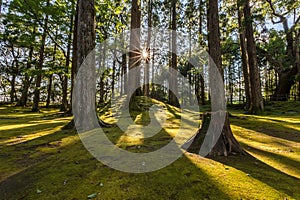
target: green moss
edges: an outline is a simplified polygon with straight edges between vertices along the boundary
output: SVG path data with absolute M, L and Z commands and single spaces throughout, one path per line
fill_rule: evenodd
M 289 105 L 295 111 L 281 115 L 286 108 L 284 104 L 272 104 L 273 109 L 261 116 L 252 116 L 246 115 L 240 110 L 233 110 L 232 114 L 236 117 L 231 118 L 232 128 L 235 136 L 250 155 L 244 156 L 218 157 L 213 160 L 202 158 L 194 154 L 185 153 L 182 157 L 169 166 L 154 172 L 143 174 L 132 174 L 116 171 L 104 165 L 91 156 L 82 144 L 76 132 L 69 130 L 60 129 L 72 119 L 62 116 L 57 109 L 42 109 L 40 113 L 30 113 L 28 109 L 8 107 L 0 107 L 0 193 L 2 199 L 86 199 L 90 195 L 96 193 L 96 199 L 300 199 L 300 173 L 299 169 L 300 159 L 300 132 L 300 116 L 294 113 L 298 111 L 297 105 Z M 146 152 L 153 151 L 167 144 L 176 133 L 180 118 L 185 117 L 181 115 L 180 110 L 169 106 L 167 116 L 166 127 L 153 137 L 132 141 L 116 126 L 103 129 L 108 137 L 116 144 L 129 151 L 136 152 Z M 142 127 L 150 123 L 146 108 L 140 111 L 136 111 L 134 120 Z M 111 123 L 115 122 L 108 107 L 102 114 L 101 118 Z

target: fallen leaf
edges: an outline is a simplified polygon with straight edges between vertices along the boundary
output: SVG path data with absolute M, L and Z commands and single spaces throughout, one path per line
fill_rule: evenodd
M 42 191 L 38 189 L 36 191 L 37 195 L 38 194 L 42 193 Z
M 97 194 L 98 193 L 94 193 L 92 194 L 87 196 L 89 200 L 90 199 L 96 198 Z

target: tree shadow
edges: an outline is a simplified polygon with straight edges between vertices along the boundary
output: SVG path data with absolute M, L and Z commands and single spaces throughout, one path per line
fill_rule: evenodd
M 288 167 L 289 168 L 285 170 L 291 170 L 295 173 L 300 177 L 300 170 L 299 168 L 300 162 L 293 159 L 291 159 L 285 156 L 274 153 L 267 151 L 262 150 L 251 146 L 249 146 L 246 144 L 242 143 L 243 146 L 246 147 L 248 151 L 265 157 L 272 158 L 274 161 L 275 159 L 277 163 L 282 165 L 283 167 L 284 165 Z M 290 176 L 293 176 L 291 173 L 280 171 Z M 297 178 L 296 176 L 295 178 Z
M 232 167 L 237 169 L 258 180 L 274 188 L 279 191 L 296 198 L 300 198 L 300 194 L 298 189 L 295 188 L 300 188 L 300 183 L 299 179 L 293 176 L 287 174 L 259 160 L 255 157 L 248 153 L 244 156 L 238 156 L 216 157 L 212 159 L 216 161 Z M 271 157 L 282 163 L 287 164 L 284 162 L 288 160 L 289 164 L 295 168 L 299 167 L 300 163 L 282 156 L 260 150 L 252 147 L 247 147 L 249 148 L 257 153 L 263 154 L 263 155 Z
M 67 123 L 64 121 L 56 121 L 58 122 L 48 123 L 37 123 L 20 128 L 21 127 L 12 128 L 8 130 L 0 130 L 1 137 L 0 137 L 1 139 L 11 137 L 20 137 L 30 135 L 34 133 L 32 132 L 36 133 L 46 131 L 54 128 L 60 126 L 62 126 Z M 51 124 L 52 128 L 48 128 Z
M 295 142 L 300 142 L 300 133 L 298 130 L 282 125 L 277 122 L 271 123 L 273 122 L 269 122 L 263 121 L 264 122 L 256 121 L 254 125 L 253 123 L 255 122 L 250 122 L 249 119 L 239 120 L 234 119 L 230 121 L 232 125 L 234 125 L 251 130 L 255 130 L 254 131 L 263 133 L 269 136 L 275 137 Z
M 102 164 L 91 156 L 81 143 L 80 142 L 69 144 L 63 148 L 62 152 L 50 155 L 41 159 L 24 169 L 8 177 L 0 183 L 0 189 L 1 199 L 7 200 L 12 199 L 85 199 L 93 192 L 101 190 L 101 195 L 105 199 L 203 199 L 230 199 L 229 196 L 215 186 L 215 182 L 205 173 L 191 162 L 187 157 L 183 156 L 172 164 L 160 170 L 143 174 L 131 174 L 114 170 Z M 103 190 L 99 185 L 99 181 L 104 183 Z M 42 193 L 38 194 L 38 188 Z M 61 134 L 59 132 L 54 134 Z

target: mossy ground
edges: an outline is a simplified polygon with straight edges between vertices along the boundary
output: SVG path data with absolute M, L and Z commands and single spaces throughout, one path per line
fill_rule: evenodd
M 31 113 L 30 109 L 5 106 L 0 106 L 0 199 L 74 199 L 87 199 L 90 194 L 97 194 L 94 199 L 204 199 L 300 199 L 300 102 L 291 103 L 272 103 L 267 105 L 265 114 L 260 116 L 243 115 L 243 111 L 231 108 L 231 121 L 233 132 L 240 143 L 250 155 L 243 156 L 218 157 L 214 159 L 206 159 L 193 154 L 184 153 L 182 157 L 170 165 L 158 171 L 142 174 L 133 174 L 116 171 L 102 164 L 90 155 L 84 147 L 75 131 L 62 129 L 72 118 L 66 117 L 56 109 L 42 109 L 40 113 Z M 121 148 L 136 152 L 146 152 L 155 150 L 168 143 L 173 136 L 178 124 L 180 113 L 173 107 L 167 105 L 168 115 L 168 126 L 152 138 L 133 140 L 126 136 L 116 127 L 105 128 L 106 135 Z M 136 121 L 139 126 L 149 123 L 147 115 L 143 113 L 135 113 Z M 109 110 L 102 110 L 102 118 L 108 122 L 113 122 Z

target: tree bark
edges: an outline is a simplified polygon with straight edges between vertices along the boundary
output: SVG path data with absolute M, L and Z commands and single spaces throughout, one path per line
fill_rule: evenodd
M 77 36 L 76 61 L 76 65 L 75 74 L 77 74 L 78 70 L 85 59 L 94 48 L 95 46 L 95 15 L 94 0 L 78 0 L 78 8 L 77 12 L 78 12 L 77 32 Z
M 246 41 L 245 32 L 245 28 L 243 24 L 243 14 L 241 0 L 238 0 L 238 19 L 239 29 L 240 45 L 242 62 L 242 66 L 244 81 L 245 94 L 246 96 L 245 110 L 249 110 L 251 106 L 251 94 L 250 81 L 249 70 L 248 57 Z
M 295 83 L 295 77 L 297 74 L 297 68 L 293 67 L 292 69 L 283 70 L 279 75 L 279 82 L 276 88 L 274 95 L 272 95 L 271 100 L 274 101 L 286 101 L 289 99 L 290 93 L 292 87 Z
M 200 93 L 201 105 L 205 105 L 206 104 L 205 99 L 206 99 L 205 94 L 205 83 L 203 74 L 199 74 L 200 84 Z
M 2 16 L 2 0 L 0 0 L 0 19 Z
M 136 66 L 137 68 L 140 64 L 141 57 L 140 42 L 140 35 L 141 21 L 141 17 L 140 0 L 132 0 L 131 19 L 131 31 L 130 35 L 129 56 L 129 70 L 131 70 L 131 77 L 129 77 L 128 86 L 129 86 L 128 91 L 129 95 L 127 97 L 129 102 L 130 101 L 130 109 L 135 111 L 138 107 L 135 101 L 135 96 L 139 95 L 141 94 L 140 89 L 139 87 L 140 85 L 140 71 L 138 70 L 133 70 Z M 139 88 L 138 90 L 135 88 Z M 130 100 L 131 98 L 132 100 L 131 102 Z
M 115 76 L 116 72 L 116 50 L 114 50 L 113 55 L 113 61 L 112 72 L 112 76 L 111 91 L 111 98 L 113 99 L 115 96 L 115 78 L 116 74 Z
M 296 66 L 298 67 L 296 67 L 298 70 L 298 75 L 300 79 L 300 45 L 299 47 L 300 43 L 300 31 L 299 29 L 296 33 L 295 47 L 293 48 L 295 48 L 296 58 L 295 56 L 296 62 Z M 300 102 L 300 80 L 299 78 L 298 85 L 299 83 L 298 90 L 298 99 Z
M 43 29 L 44 29 L 43 31 L 41 43 L 39 55 L 39 59 L 38 66 L 37 65 L 38 74 L 36 78 L 35 89 L 34 94 L 34 98 L 33 102 L 32 111 L 35 112 L 39 111 L 40 94 L 40 90 L 42 79 L 42 71 L 44 60 L 44 55 L 46 39 L 47 35 L 48 25 L 48 20 L 49 16 L 47 15 L 46 15 Z M 51 6 L 50 5 L 50 0 L 48 0 L 47 3 L 47 7 Z
M 78 34 L 78 14 L 79 4 L 78 0 L 77 0 L 76 7 L 75 18 L 74 22 L 73 39 L 73 50 L 72 59 L 71 76 L 71 87 L 70 100 L 70 104 L 68 112 L 70 114 L 72 114 L 73 95 L 73 92 L 76 75 L 77 69 L 77 52 L 78 46 L 77 48 Z
M 259 114 L 263 112 L 264 108 L 262 95 L 261 90 L 260 74 L 258 65 L 255 41 L 254 38 L 254 33 L 253 29 L 251 12 L 249 0 L 246 0 L 245 3 L 244 11 L 245 23 L 245 29 L 246 33 L 245 33 L 247 41 L 247 46 L 248 60 L 250 72 L 251 95 L 251 106 L 249 112 L 253 114 Z
M 122 72 L 122 94 L 126 94 L 127 92 L 127 56 L 125 52 L 122 56 L 122 70 L 121 68 Z M 125 44 L 122 45 L 125 49 L 124 45 Z
M 12 44 L 11 47 L 12 52 L 14 60 L 13 59 L 12 68 L 12 79 L 10 81 L 11 86 L 10 97 L 10 103 L 13 104 L 15 102 L 16 98 L 16 90 L 15 85 L 16 87 L 16 81 L 17 75 L 19 72 L 19 64 L 18 55 L 19 54 L 15 55 L 15 51 L 14 44 Z
M 105 84 L 104 81 L 107 75 L 107 71 L 105 71 L 101 74 L 100 81 L 100 95 L 99 104 L 101 104 L 105 102 L 104 98 L 105 96 L 105 87 L 104 89 Z M 102 55 L 104 55 L 99 57 L 102 58 L 99 62 L 103 66 L 100 66 L 100 68 L 105 66 L 106 64 L 106 54 L 107 48 L 106 43 L 104 43 L 102 51 Z
M 24 77 L 22 92 L 20 100 L 18 101 L 17 106 L 26 106 L 28 98 L 28 92 L 30 85 L 32 81 L 32 78 L 29 77 L 27 73 L 25 73 L 25 79 Z M 28 57 L 26 69 L 29 70 L 31 68 L 31 64 L 33 55 L 34 48 L 35 47 L 31 46 L 29 51 L 29 55 Z M 35 30 L 34 33 L 35 35 Z
M 95 55 L 93 51 L 95 47 L 95 41 L 96 37 L 95 32 L 95 0 L 78 0 L 76 9 L 75 28 L 76 33 L 75 34 L 76 39 L 74 39 L 75 45 L 75 60 L 73 75 L 74 76 L 73 83 L 74 84 L 78 81 L 81 87 L 79 87 L 80 91 L 77 91 L 75 99 L 72 99 L 74 105 L 76 105 L 76 114 L 79 114 L 74 118 L 84 125 L 84 131 L 93 130 L 99 123 L 99 121 L 91 120 L 90 116 L 95 116 L 96 112 L 96 96 L 94 92 L 96 91 L 96 77 L 94 76 L 95 72 Z M 75 80 L 81 66 L 85 61 L 86 70 L 84 74 L 81 74 L 81 80 Z M 72 119 L 70 125 L 74 124 Z M 88 60 L 85 59 L 89 56 Z
M 49 82 L 47 90 L 47 97 L 46 104 L 46 108 L 49 108 L 51 102 L 52 90 L 53 80 L 53 76 L 52 71 L 49 77 Z M 56 58 L 57 45 L 55 42 L 54 46 L 53 57 L 52 59 L 53 63 L 55 62 Z M 57 40 L 57 37 L 58 33 L 56 32 L 55 40 Z
M 221 50 L 220 39 L 219 22 L 218 5 L 218 1 L 216 0 L 209 0 L 208 5 L 208 31 L 208 40 L 209 54 L 214 62 L 220 73 L 222 77 L 223 79 L 224 77 L 224 73 L 222 67 Z
M 206 157 L 224 156 L 235 155 L 245 155 L 245 153 L 233 135 L 230 126 L 229 115 L 227 112 L 226 115 L 225 122 L 223 127 L 222 132 L 215 145 L 213 146 L 211 151 Z M 203 122 L 201 127 L 196 134 L 192 141 L 188 141 L 191 143 L 187 150 L 189 152 L 198 154 L 199 153 L 205 137 L 207 132 L 208 132 L 209 126 L 213 126 L 213 123 L 211 123 L 212 115 L 218 115 L 219 113 L 217 112 L 215 113 L 204 113 L 202 117 Z
M 172 0 L 172 6 L 171 4 L 172 10 L 172 35 L 171 33 L 172 39 L 172 52 L 171 65 L 172 71 L 170 71 L 170 77 L 171 75 L 169 90 L 169 102 L 171 105 L 179 107 L 179 102 L 177 98 L 178 93 L 178 89 L 177 74 L 176 75 L 177 69 L 177 32 L 176 34 L 177 28 L 177 19 L 176 21 L 177 13 L 177 7 L 176 9 L 177 4 L 177 0 Z
M 49 81 L 47 89 L 47 95 L 46 106 L 44 107 L 49 108 L 51 102 L 52 90 L 53 77 L 52 73 L 49 77 Z
M 215 156 L 222 155 L 227 156 L 235 153 L 240 154 L 244 154 L 244 152 L 241 148 L 236 140 L 233 135 L 230 127 L 229 116 L 227 112 L 225 114 L 225 103 L 220 101 L 225 98 L 225 93 L 224 88 L 216 87 L 210 85 L 211 94 L 212 94 L 214 98 L 218 97 L 219 103 L 221 105 L 213 105 L 217 107 L 218 111 L 214 111 L 210 113 L 204 113 L 202 119 L 202 124 L 201 129 L 199 129 L 192 139 L 185 143 L 182 147 L 188 151 L 192 153 L 198 153 L 203 156 Z M 219 72 L 222 79 L 223 75 L 221 55 L 221 49 L 219 27 L 218 0 L 209 0 L 208 5 L 207 17 L 208 19 L 208 36 L 209 52 L 212 59 L 211 59 L 209 63 L 210 71 L 210 84 L 217 82 L 213 79 L 218 77 L 215 73 Z M 202 155 L 202 144 L 206 150 L 203 151 L 208 155 Z M 215 67 L 213 67 L 213 60 L 217 68 L 215 71 L 213 71 Z M 225 117 L 224 124 L 219 124 L 223 122 L 222 118 Z M 217 132 L 219 129 L 221 132 L 220 137 Z M 210 126 L 212 127 L 212 131 L 208 132 Z M 207 143 L 207 140 L 205 141 L 206 137 L 209 138 Z
M 197 88 L 196 95 L 197 93 L 197 97 L 199 104 L 201 101 L 201 105 L 205 105 L 206 104 L 205 101 L 205 82 L 203 74 L 203 67 L 196 75 L 198 81 L 195 81 L 198 86 L 194 88 Z M 203 8 L 204 4 L 202 0 L 200 0 L 199 5 L 199 40 L 199 44 L 200 46 L 203 45 L 203 29 L 202 31 L 203 26 L 202 21 L 203 23 Z
M 15 91 L 16 93 L 15 87 L 16 75 L 17 74 L 13 73 L 12 78 L 10 82 L 11 86 L 10 97 L 10 103 L 13 104 L 15 100 Z
M 144 78 L 145 82 L 144 87 L 144 94 L 145 96 L 149 96 L 150 92 L 149 75 L 151 74 L 149 73 L 150 67 L 150 47 L 152 31 L 152 0 L 148 0 L 148 32 L 147 39 L 146 50 L 147 52 L 149 57 L 145 60 L 146 62 L 145 67 Z
M 71 54 L 72 36 L 73 32 L 74 22 L 74 17 L 73 13 L 74 9 L 74 3 L 72 3 L 72 12 L 70 16 L 70 23 L 68 39 L 67 53 L 66 60 L 66 71 L 62 79 L 62 101 L 61 108 L 60 110 L 64 112 L 67 111 L 68 105 L 68 77 L 67 75 L 69 71 Z
M 293 26 L 289 27 L 288 18 L 280 13 L 276 13 L 276 9 L 275 9 L 271 0 L 266 0 L 272 10 L 272 14 L 280 19 L 279 23 L 283 23 L 282 24 L 286 37 L 286 41 L 287 45 L 286 50 L 286 54 L 284 59 L 280 58 L 281 59 L 273 59 L 268 53 L 264 52 L 266 58 L 276 69 L 279 75 L 279 82 L 276 88 L 275 93 L 271 96 L 271 100 L 278 101 L 285 101 L 289 99 L 290 93 L 292 87 L 295 83 L 295 79 L 297 74 L 300 70 L 297 65 L 296 58 L 297 55 L 295 47 L 295 43 L 297 43 L 297 38 L 299 39 L 300 35 L 296 33 L 296 39 L 293 35 L 300 20 L 300 15 L 296 20 L 296 15 L 295 17 Z

